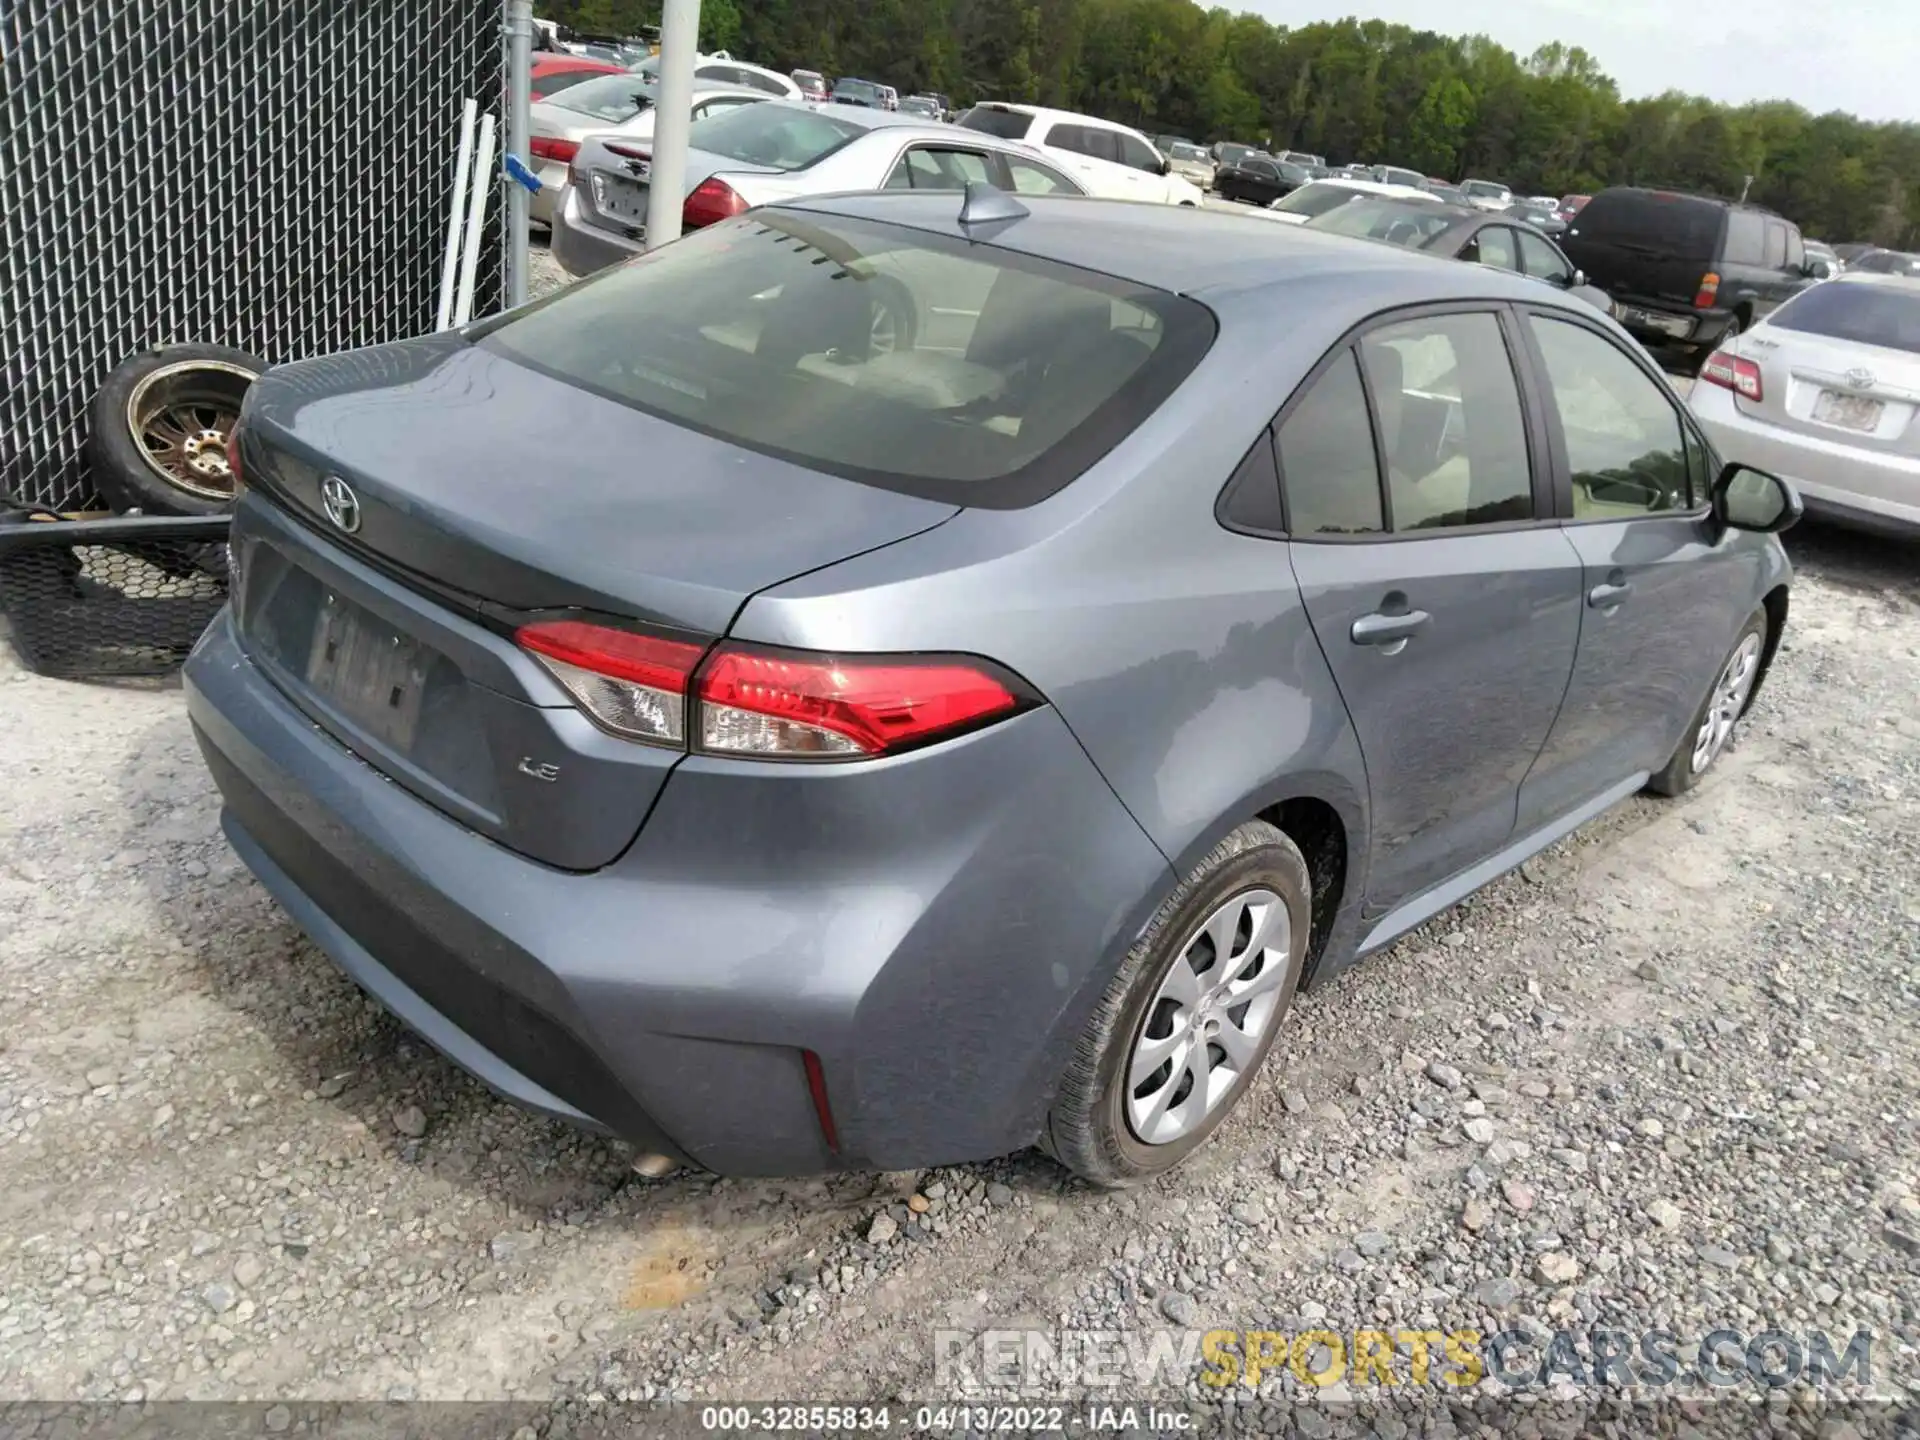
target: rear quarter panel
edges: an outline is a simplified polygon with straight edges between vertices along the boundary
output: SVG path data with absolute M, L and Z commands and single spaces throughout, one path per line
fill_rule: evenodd
M 1227 332 L 1185 386 L 1120 446 L 1065 490 L 1026 510 L 966 510 L 939 530 L 766 590 L 747 603 L 732 632 L 742 638 L 813 649 L 868 651 L 946 650 L 986 655 L 1020 672 L 1057 708 L 1117 796 L 1179 873 L 1185 873 L 1226 831 L 1282 799 L 1312 795 L 1335 808 L 1348 832 L 1348 896 L 1361 890 L 1366 788 L 1357 743 L 1302 606 L 1284 540 L 1233 533 L 1214 518 L 1216 497 L 1280 403 L 1345 324 L 1304 307 L 1290 316 L 1298 343 L 1275 355 L 1271 335 Z

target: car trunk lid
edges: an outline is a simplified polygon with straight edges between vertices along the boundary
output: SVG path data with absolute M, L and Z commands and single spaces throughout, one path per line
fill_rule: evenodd
M 745 450 L 549 377 L 450 334 L 301 364 L 268 374 L 254 388 L 244 449 L 250 494 L 234 526 L 241 578 L 233 604 L 247 651 L 313 720 L 381 772 L 493 840 L 569 870 L 604 866 L 629 844 L 680 752 L 619 739 L 594 727 L 543 667 L 510 639 L 515 625 L 533 615 L 582 614 L 704 642 L 723 634 L 753 592 L 942 523 L 956 507 L 859 484 Z
M 1920 355 L 1763 325 L 1727 347 L 1730 353 L 1753 362 L 1760 369 L 1760 399 L 1734 391 L 1734 403 L 1741 413 L 1796 432 L 1867 449 L 1920 458 Z

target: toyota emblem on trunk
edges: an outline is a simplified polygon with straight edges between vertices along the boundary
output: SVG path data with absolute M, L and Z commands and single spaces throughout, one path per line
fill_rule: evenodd
M 360 506 L 357 496 L 348 484 L 337 475 L 328 475 L 321 484 L 321 497 L 324 511 L 328 519 L 343 532 L 352 533 L 358 530 L 361 520 Z
M 1874 372 L 1864 368 L 1858 368 L 1848 371 L 1844 377 L 1848 384 L 1857 389 L 1865 390 L 1870 389 L 1874 386 L 1876 379 Z

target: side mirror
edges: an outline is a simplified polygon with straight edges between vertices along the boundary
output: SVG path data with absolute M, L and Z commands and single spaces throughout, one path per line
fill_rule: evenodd
M 1730 528 L 1759 533 L 1777 533 L 1792 527 L 1803 516 L 1803 502 L 1795 489 L 1788 481 L 1769 473 L 1734 462 L 1725 466 L 1714 484 L 1711 497 L 1713 512 L 1723 524 Z
M 1585 288 L 1588 284 L 1588 278 L 1583 270 L 1575 269 L 1572 274 L 1569 284 L 1571 289 Z
M 1171 160 L 1163 156 L 1160 161 L 1158 172 L 1161 176 L 1166 176 L 1172 174 L 1172 164 Z

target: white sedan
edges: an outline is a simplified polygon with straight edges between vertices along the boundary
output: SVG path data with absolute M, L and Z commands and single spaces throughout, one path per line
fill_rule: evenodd
M 1086 194 L 1086 187 L 1047 157 L 1024 144 L 887 110 L 842 105 L 814 106 L 769 100 L 696 121 L 690 133 L 682 209 L 682 228 L 691 231 L 758 205 L 808 195 L 893 188 L 959 191 L 976 181 L 1022 193 Z M 551 246 L 554 257 L 571 275 L 584 276 L 644 250 L 652 168 L 651 145 L 615 134 L 587 137 L 573 160 L 565 194 L 555 213 Z
M 1294 224 L 1301 224 L 1342 206 L 1361 196 L 1377 196 L 1441 204 L 1440 198 L 1421 188 L 1385 183 L 1331 178 L 1312 182 L 1271 203 L 1268 208 L 1279 218 Z
M 1796 483 L 1809 514 L 1867 530 L 1920 539 L 1920 278 L 1851 272 L 1804 290 L 1743 333 L 1729 338 L 1704 362 L 1688 402 L 1722 459 L 1764 468 Z

